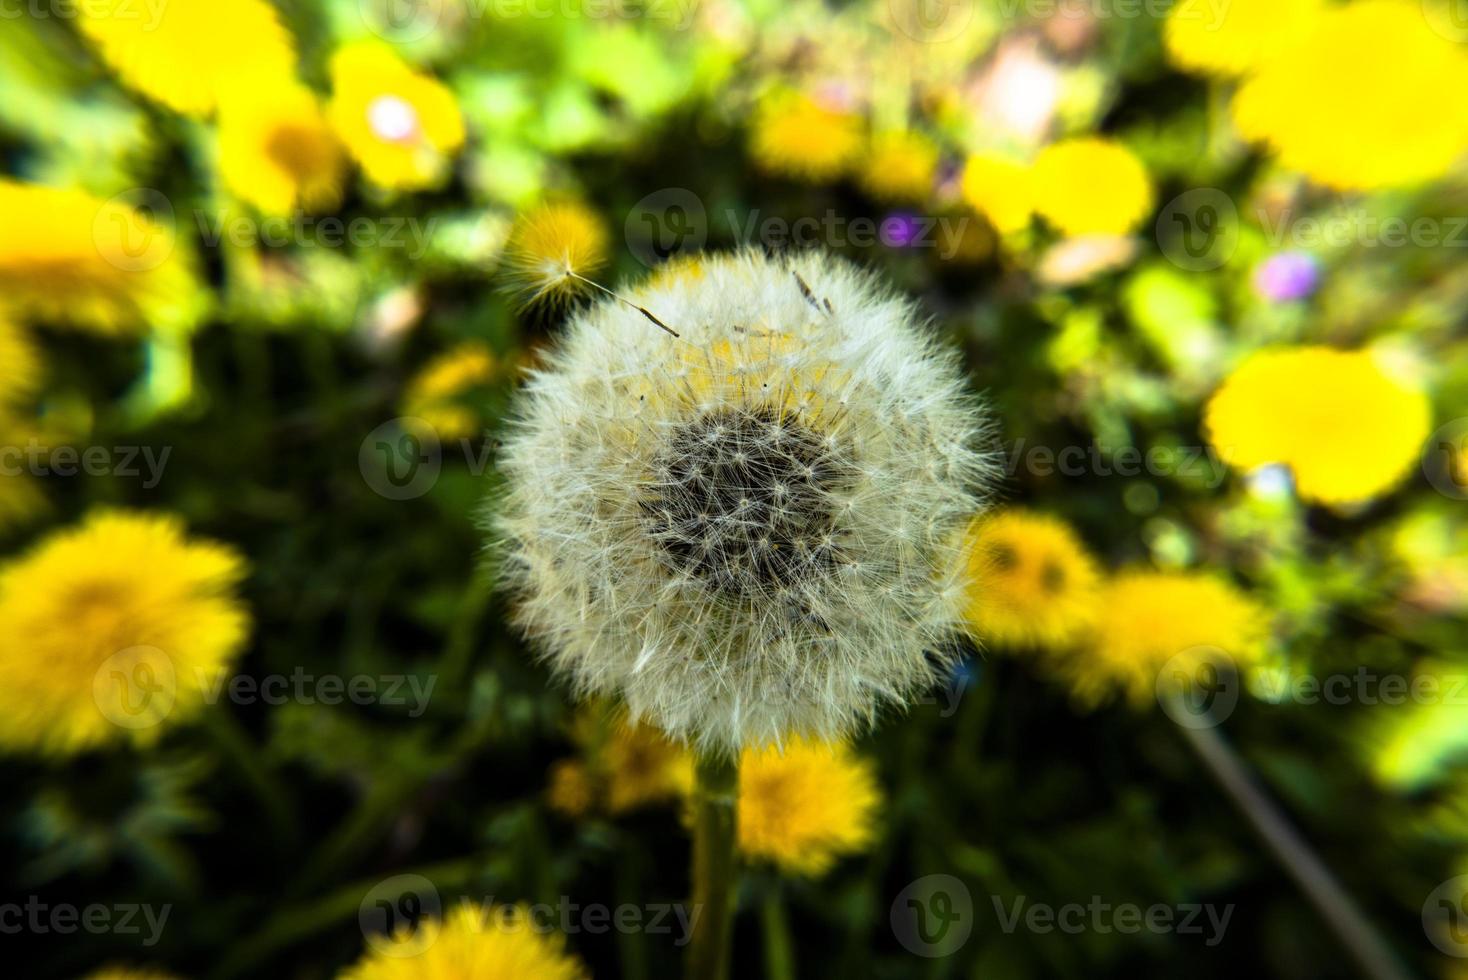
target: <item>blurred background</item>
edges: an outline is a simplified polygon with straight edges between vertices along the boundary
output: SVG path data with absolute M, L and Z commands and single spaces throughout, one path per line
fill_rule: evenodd
M 481 526 L 515 385 L 575 310 L 521 302 L 506 271 L 538 219 L 571 220 L 598 281 L 617 287 L 706 249 L 829 250 L 877 272 L 918 303 L 935 339 L 962 351 L 974 392 L 993 409 L 1004 476 L 986 520 L 963 665 L 939 691 L 852 746 L 745 760 L 735 975 L 768 977 L 1452 976 L 1468 965 L 1468 262 L 1468 7 L 1450 0 L 870 0 L 0 0 L 0 868 L 0 930 L 13 976 L 330 977 L 547 976 L 664 977 L 678 970 L 687 932 L 687 758 L 652 731 L 623 727 L 614 705 L 575 705 L 512 627 Z M 454 973 L 413 942 L 460 901 L 533 910 L 550 953 L 492 972 Z

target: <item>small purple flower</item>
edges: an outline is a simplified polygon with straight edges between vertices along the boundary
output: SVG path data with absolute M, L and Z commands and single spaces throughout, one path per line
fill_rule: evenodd
M 1320 269 L 1318 261 L 1308 253 L 1293 251 L 1274 254 L 1256 266 L 1253 283 L 1256 292 L 1264 298 L 1277 303 L 1296 301 L 1311 295 L 1319 285 Z
M 882 219 L 879 235 L 882 243 L 892 248 L 903 248 L 910 247 L 922 232 L 921 224 L 916 216 L 908 212 L 895 212 Z

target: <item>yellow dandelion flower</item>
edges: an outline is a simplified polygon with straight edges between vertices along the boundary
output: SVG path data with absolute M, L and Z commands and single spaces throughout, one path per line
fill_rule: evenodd
M 1346 352 L 1318 346 L 1260 351 L 1234 371 L 1208 403 L 1204 420 L 1210 441 L 1229 465 L 1250 469 L 1274 462 L 1290 466 L 1300 498 L 1328 504 L 1348 504 L 1368 500 L 1397 484 L 1415 464 L 1430 429 L 1431 409 L 1426 394 L 1388 375 L 1369 351 Z
M 1193 677 L 1199 665 L 1224 653 L 1238 670 L 1246 669 L 1262 656 L 1268 618 L 1259 606 L 1228 583 L 1205 574 L 1182 572 L 1155 572 L 1138 570 L 1119 574 L 1101 589 L 1093 635 L 1087 645 L 1054 661 L 1058 673 L 1070 682 L 1080 700 L 1094 704 L 1119 692 L 1137 707 L 1155 698 L 1170 676 Z
M 1173 8 L 1165 26 L 1166 46 L 1172 61 L 1183 68 L 1219 74 L 1242 74 L 1266 64 L 1309 33 L 1323 9 L 1322 0 L 1233 0 L 1223 5 L 1209 0 L 1183 0 Z
M 126 738 L 143 745 L 156 740 L 166 723 L 182 721 L 204 708 L 206 692 L 223 679 L 246 637 L 248 617 L 233 591 L 245 570 L 242 558 L 224 545 L 187 539 L 182 522 L 170 516 L 107 511 L 94 513 L 79 526 L 51 536 L 0 572 L 0 618 L 7 626 L 0 644 L 0 746 L 63 755 Z
M 971 206 L 982 213 L 999 233 L 1006 234 L 1021 230 L 1029 224 L 1033 208 L 1029 167 L 1021 162 L 997 156 L 976 154 L 969 157 L 965 165 L 960 187 L 963 198 Z
M 1046 147 L 1034 162 L 1030 182 L 1035 210 L 1066 235 L 1119 235 L 1131 232 L 1150 212 L 1153 202 L 1153 191 L 1146 168 L 1126 147 L 1100 137 L 1082 137 L 1057 142 Z
M 381 940 L 354 965 L 338 974 L 339 980 L 540 980 L 584 980 L 590 976 L 578 959 L 564 951 L 564 939 L 550 930 L 550 924 L 535 918 L 525 908 L 508 906 L 482 906 L 465 901 L 454 907 L 443 920 L 425 920 L 411 936 L 412 950 L 394 948 L 387 939 Z
M 281 24 L 273 7 L 264 0 L 170 0 L 152 5 L 129 0 L 90 0 L 77 6 L 79 28 L 95 44 L 103 58 L 129 86 L 181 113 L 203 116 L 213 111 L 232 90 L 250 91 L 254 85 L 294 75 L 296 60 L 293 39 Z
M 740 852 L 750 859 L 770 861 L 786 873 L 813 877 L 826 873 L 841 856 L 856 853 L 870 846 L 876 836 L 876 819 L 883 800 L 873 764 L 848 746 L 795 739 L 780 747 L 746 750 L 741 760 L 737 809 L 737 844 Z
M 189 269 L 176 245 L 172 229 L 118 199 L 102 200 L 80 190 L 45 187 L 0 179 L 0 271 L 0 306 L 20 315 L 112 333 L 186 325 L 196 312 L 198 295 Z
M 407 385 L 402 414 L 423 418 L 435 427 L 441 438 L 455 439 L 475 436 L 483 427 L 483 420 L 475 409 L 458 401 L 461 396 L 492 381 L 497 376 L 498 364 L 492 351 L 482 342 L 468 341 L 436 357 L 421 369 Z
M 1316 16 L 1309 34 L 1267 63 L 1246 81 L 1233 99 L 1232 114 L 1242 136 L 1269 144 L 1282 164 L 1335 189 L 1370 189 L 1413 184 L 1443 176 L 1468 149 L 1468 101 L 1460 96 L 1468 87 L 1468 49 L 1436 32 L 1423 15 L 1421 5 L 1400 0 L 1371 0 L 1328 8 Z
M 750 140 L 751 155 L 758 166 L 771 173 L 796 177 L 815 182 L 834 179 L 843 173 L 857 159 L 863 148 L 863 121 L 857 114 L 830 107 L 806 94 L 787 92 L 774 96 L 763 103 L 755 113 Z
M 977 518 L 971 528 L 968 552 L 971 581 L 967 618 L 976 635 L 1003 645 L 1028 648 L 1061 648 L 1073 643 L 1094 620 L 1100 575 L 1093 560 L 1068 524 L 1052 517 L 1009 509 L 994 516 Z
M 0 317 L 0 412 L 24 407 L 39 388 L 42 364 L 40 354 L 26 332 L 21 328 Z
M 341 140 L 372 182 L 387 188 L 409 190 L 433 186 L 444 178 L 451 157 L 465 141 L 463 118 L 451 91 L 435 78 L 416 72 L 384 44 L 362 40 L 341 47 L 331 59 L 330 70 L 333 92 L 327 115 Z
M 298 207 L 310 210 L 330 210 L 340 200 L 344 157 L 336 138 L 327 125 L 317 99 L 310 90 L 293 82 L 276 85 L 248 97 L 229 99 L 221 106 L 219 128 L 219 168 L 221 179 L 232 193 L 268 215 L 284 215 Z
M 671 741 L 650 726 L 619 724 L 602 755 L 607 788 L 607 807 L 612 814 L 620 814 L 643 806 L 676 799 L 690 790 L 693 782 L 692 760 L 686 749 Z
M 890 131 L 875 136 L 860 162 L 859 178 L 862 185 L 875 199 L 896 202 L 923 202 L 931 194 L 939 158 L 939 149 L 933 141 L 921 133 L 910 131 Z
M 518 219 L 507 240 L 504 256 L 507 283 L 525 295 L 527 304 L 564 301 L 589 286 L 585 279 L 606 263 L 608 251 L 608 239 L 604 226 L 596 213 L 580 203 L 564 202 L 541 205 L 524 214 Z

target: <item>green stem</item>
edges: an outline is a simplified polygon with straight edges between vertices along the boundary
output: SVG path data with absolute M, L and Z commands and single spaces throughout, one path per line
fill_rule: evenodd
M 770 884 L 764 895 L 761 912 L 766 962 L 766 977 L 770 980 L 795 980 L 795 971 L 793 955 L 793 944 L 787 911 L 780 882 L 776 880 Z
M 1362 975 L 1377 980 L 1405 980 L 1406 975 L 1393 953 L 1343 887 L 1250 774 L 1238 756 L 1212 725 L 1181 726 L 1180 730 L 1215 779 L 1250 823 L 1353 958 Z
M 218 746 L 237 768 L 260 802 L 267 818 L 280 839 L 293 843 L 299 838 L 294 810 L 286 791 L 261 760 L 262 753 L 230 713 L 215 704 L 202 713 L 203 725 Z
M 696 917 L 687 957 L 687 980 L 725 980 L 729 976 L 732 930 L 737 872 L 735 849 L 738 765 L 735 759 L 700 754 L 695 763 L 693 873 L 693 913 Z
M 480 562 L 466 587 L 448 634 L 439 666 L 439 690 L 449 692 L 456 698 L 466 699 L 471 671 L 477 630 L 493 595 L 492 573 L 486 562 Z

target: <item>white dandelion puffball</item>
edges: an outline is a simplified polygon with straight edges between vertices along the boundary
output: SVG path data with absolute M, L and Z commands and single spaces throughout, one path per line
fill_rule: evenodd
M 521 624 L 578 694 L 618 695 L 633 715 L 709 753 L 728 753 L 801 734 L 830 739 L 854 734 L 885 706 L 901 708 L 936 681 L 956 650 L 951 641 L 963 607 L 962 529 L 981 507 L 981 491 L 994 475 L 983 412 L 963 381 L 956 354 L 944 351 L 922 331 L 914 307 L 858 269 L 819 252 L 779 260 L 745 252 L 674 262 L 631 296 L 682 336 L 670 337 L 629 305 L 608 300 L 580 313 L 528 383 L 500 459 L 506 480 L 494 518 Z

